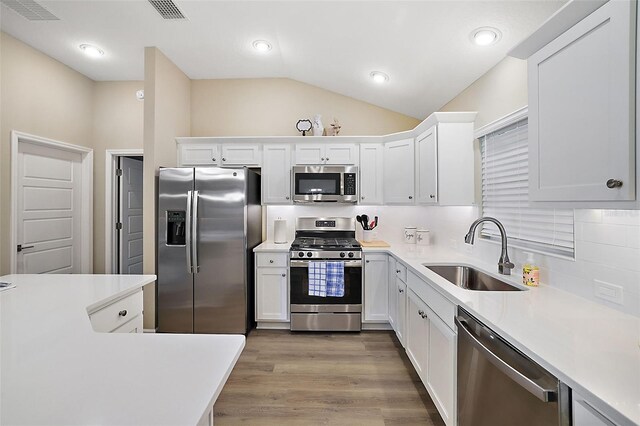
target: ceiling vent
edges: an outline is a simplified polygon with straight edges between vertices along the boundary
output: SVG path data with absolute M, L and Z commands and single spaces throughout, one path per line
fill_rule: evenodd
M 1 0 L 2 4 L 10 8 L 23 17 L 31 21 L 38 21 L 59 20 L 59 18 L 54 15 L 41 5 L 32 0 Z
M 174 20 L 186 19 L 185 15 L 182 13 L 175 3 L 171 0 L 149 0 L 149 1 L 162 17 L 163 19 Z

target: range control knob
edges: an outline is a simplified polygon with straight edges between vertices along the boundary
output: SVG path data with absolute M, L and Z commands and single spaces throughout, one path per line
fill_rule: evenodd
M 341 258 L 344 258 L 345 257 L 345 253 L 343 252 L 341 252 L 340 255 Z
M 354 253 L 353 252 L 349 252 L 348 255 L 349 258 L 353 258 L 354 257 Z
M 312 252 L 307 252 L 306 255 L 308 257 L 312 257 Z
M 298 255 L 300 257 L 304 257 L 304 252 L 299 252 Z

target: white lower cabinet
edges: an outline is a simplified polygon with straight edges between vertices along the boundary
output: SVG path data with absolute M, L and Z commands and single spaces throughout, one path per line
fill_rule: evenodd
M 397 294 L 396 313 L 396 324 L 395 331 L 398 338 L 402 346 L 405 347 L 406 314 L 407 285 L 400 279 L 396 277 L 395 281 L 396 283 Z
M 265 254 L 259 252 L 256 256 L 256 274 L 255 281 L 256 309 L 255 311 L 256 321 L 275 322 L 288 322 L 290 316 L 289 301 L 288 268 L 282 266 L 287 264 L 287 254 L 273 253 Z M 274 266 L 260 266 L 265 264 Z
M 105 305 L 99 306 L 89 311 L 90 321 L 93 329 L 97 332 L 116 332 L 120 333 L 127 332 L 133 332 L 142 333 L 143 309 L 143 301 L 142 288 L 133 293 L 122 297 Z
M 394 257 L 390 256 L 388 258 L 388 275 L 387 279 L 388 297 L 388 304 L 389 324 L 395 331 L 396 327 L 397 305 L 398 293 L 396 283 L 396 261 Z
M 427 363 L 427 379 L 426 386 L 439 412 L 447 426 L 455 425 L 456 374 L 457 336 L 434 312 L 427 308 L 425 312 L 428 319 L 428 326 Z
M 288 282 L 288 277 L 287 269 L 283 268 L 258 268 L 256 276 L 256 321 L 289 321 Z
M 425 312 L 427 309 L 425 305 L 414 292 L 409 289 L 407 298 L 406 327 L 406 352 L 415 369 L 422 381 L 426 384 L 427 380 L 428 356 L 429 330 L 429 320 Z
M 577 392 L 573 391 L 572 394 L 572 422 L 573 426 L 614 426 L 614 423 L 611 421 L 589 403 Z
M 387 254 L 365 254 L 364 282 L 364 313 L 363 322 L 387 322 L 389 317 L 388 306 L 388 294 L 387 281 L 388 273 Z

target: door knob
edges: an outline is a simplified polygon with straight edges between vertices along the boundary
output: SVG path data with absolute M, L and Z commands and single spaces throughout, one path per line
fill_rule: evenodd
M 608 181 L 607 179 L 606 185 L 609 189 L 620 188 L 623 184 L 624 183 L 620 180 L 614 179 L 609 179 Z

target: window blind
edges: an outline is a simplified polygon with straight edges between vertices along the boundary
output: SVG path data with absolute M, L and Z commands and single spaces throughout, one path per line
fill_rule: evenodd
M 483 215 L 494 217 L 503 223 L 511 243 L 524 248 L 530 248 L 549 253 L 574 256 L 574 212 L 570 209 L 536 208 L 529 205 L 528 188 L 528 155 L 527 118 L 488 134 L 480 138 L 482 159 L 482 201 Z M 481 232 L 481 237 L 500 241 L 500 235 L 496 225 L 484 223 Z

